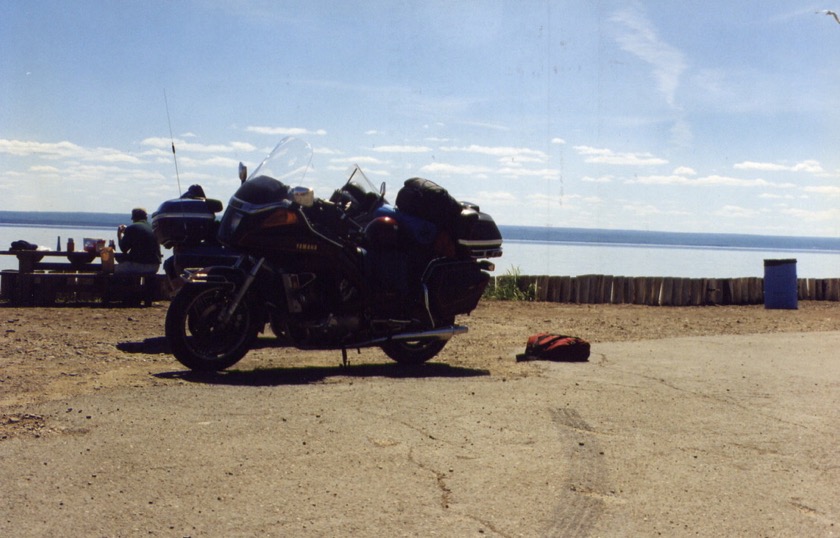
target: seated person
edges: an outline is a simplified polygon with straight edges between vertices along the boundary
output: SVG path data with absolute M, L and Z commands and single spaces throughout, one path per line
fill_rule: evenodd
M 120 225 L 117 232 L 119 248 L 125 255 L 119 262 L 115 269 L 117 273 L 148 273 L 155 274 L 159 269 L 162 257 L 160 247 L 153 230 L 147 219 L 147 212 L 141 208 L 134 208 L 131 215 L 132 225 Z

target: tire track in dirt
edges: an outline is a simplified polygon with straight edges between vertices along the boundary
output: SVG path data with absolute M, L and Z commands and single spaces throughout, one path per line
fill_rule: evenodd
M 561 494 L 553 517 L 554 521 L 544 536 L 557 538 L 588 536 L 606 508 L 607 471 L 603 464 L 603 455 L 597 435 L 575 409 L 562 408 L 551 410 L 552 420 L 557 427 L 561 446 L 565 448 L 566 458 L 569 463 L 568 477 Z

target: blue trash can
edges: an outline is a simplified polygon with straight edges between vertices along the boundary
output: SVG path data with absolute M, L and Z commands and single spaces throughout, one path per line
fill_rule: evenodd
M 765 259 L 764 264 L 764 303 L 766 309 L 798 309 L 798 285 L 796 267 L 797 259 Z

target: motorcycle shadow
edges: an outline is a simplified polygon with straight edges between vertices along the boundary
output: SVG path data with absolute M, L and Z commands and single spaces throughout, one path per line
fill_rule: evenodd
M 171 353 L 168 343 L 165 337 L 148 338 L 138 342 L 120 342 L 116 344 L 118 350 L 128 353 L 146 354 L 150 355 L 167 354 Z
M 445 363 L 433 362 L 417 365 L 403 365 L 390 361 L 381 363 L 351 363 L 346 366 L 339 364 L 332 366 L 308 366 L 257 368 L 253 370 L 242 370 L 234 368 L 220 372 L 205 373 L 182 370 L 156 373 L 151 375 L 161 379 L 175 379 L 189 382 L 216 385 L 245 386 L 270 386 L 312 384 L 336 377 L 355 378 L 371 378 L 375 377 L 399 379 L 412 378 L 465 378 L 491 375 L 489 370 L 453 366 Z M 155 337 L 133 342 L 119 342 L 116 347 L 124 352 L 157 355 L 171 353 L 168 343 L 164 337 Z M 280 348 L 272 338 L 259 338 L 252 349 L 271 348 Z
M 143 339 L 142 341 L 132 341 L 120 342 L 116 344 L 117 349 L 127 353 L 146 354 L 150 355 L 171 354 L 171 350 L 165 337 L 161 336 Z M 258 338 L 251 349 L 258 349 L 276 347 L 283 347 L 277 345 L 275 339 L 271 338 Z
M 283 367 L 248 370 L 238 370 L 234 369 L 212 373 L 204 373 L 189 371 L 176 371 L 153 374 L 156 378 L 181 380 L 189 382 L 213 385 L 244 386 L 274 386 L 311 384 L 321 382 L 332 377 L 369 378 L 375 377 L 396 379 L 417 378 L 465 378 L 491 375 L 488 370 L 454 366 L 443 363 L 432 362 L 419 365 L 408 366 L 395 363 L 370 363 L 330 366 Z

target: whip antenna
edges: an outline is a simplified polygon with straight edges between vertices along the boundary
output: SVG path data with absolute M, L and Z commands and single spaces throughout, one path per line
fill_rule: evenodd
M 173 132 L 172 133 L 171 121 L 168 106 L 168 102 L 166 92 L 164 88 L 164 97 L 168 123 L 170 135 L 171 142 L 171 146 L 175 168 L 179 196 L 182 194 L 179 175 Z

